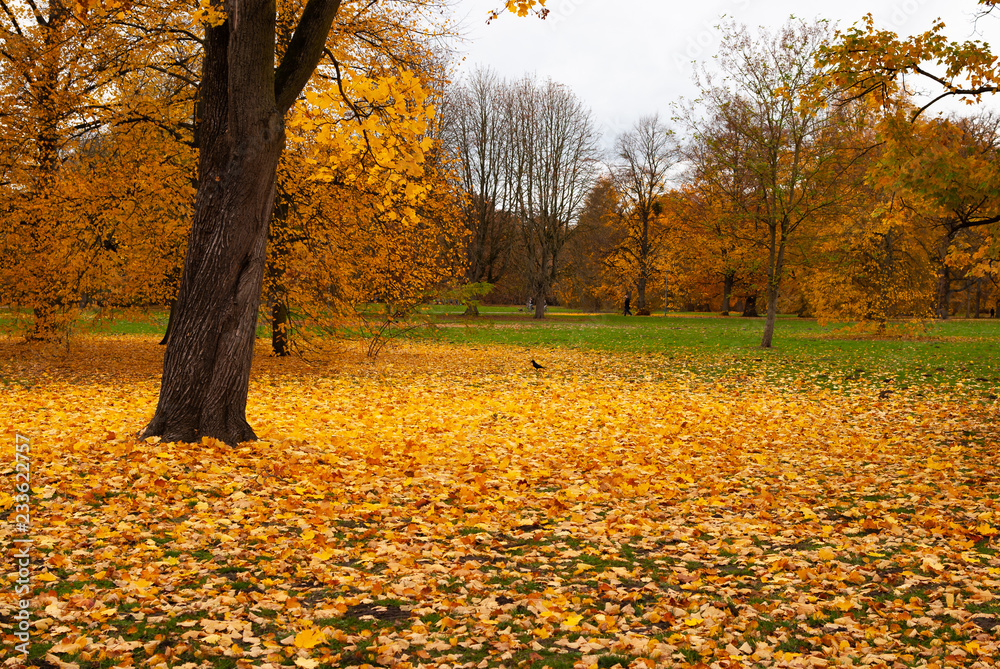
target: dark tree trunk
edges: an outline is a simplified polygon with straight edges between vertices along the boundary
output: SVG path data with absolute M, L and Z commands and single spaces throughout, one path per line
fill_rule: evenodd
M 744 317 L 759 317 L 756 304 L 757 304 L 757 295 L 748 295 L 745 299 L 742 315 Z
M 538 291 L 534 299 L 534 310 L 533 319 L 544 319 L 546 307 L 545 296 L 545 291 Z
M 159 345 L 166 345 L 169 340 L 171 329 L 174 319 L 175 308 L 177 303 L 176 299 L 171 301 L 170 309 L 169 313 L 167 326 L 163 337 L 159 343 Z
M 938 278 L 936 315 L 940 320 L 948 319 L 950 315 L 950 307 L 952 284 L 950 268 L 946 265 L 942 265 Z
M 284 116 L 317 65 L 340 4 L 339 0 L 309 0 L 279 68 L 274 70 L 275 0 L 226 0 L 226 22 L 206 29 L 202 79 L 199 93 L 196 138 L 199 150 L 199 176 L 192 228 L 172 327 L 165 354 L 159 401 L 154 416 L 140 436 L 159 436 L 165 441 L 193 441 L 206 436 L 232 444 L 257 438 L 245 415 L 269 225 L 273 208 L 276 168 L 284 143 Z
M 547 305 L 546 300 L 551 285 L 550 274 L 548 270 L 549 250 L 546 246 L 538 250 L 541 258 L 536 269 L 537 274 L 531 281 L 529 285 L 533 285 L 533 319 L 544 319 Z
M 283 301 L 279 300 L 274 302 L 272 309 L 272 348 L 275 355 L 281 357 L 290 355 L 289 338 L 288 327 L 289 329 L 289 319 L 287 306 Z
M 771 348 L 777 315 L 777 304 L 781 279 L 784 266 L 784 259 L 787 241 L 787 219 L 778 224 L 771 227 L 770 232 L 770 242 L 768 278 L 766 297 L 768 301 L 764 331 L 761 344 L 761 348 Z
M 721 315 L 728 316 L 731 308 L 731 299 L 732 289 L 734 284 L 735 272 L 731 270 L 727 270 L 724 276 L 722 311 Z
M 57 339 L 62 329 L 59 316 L 59 306 L 56 301 L 44 295 L 32 310 L 34 319 L 31 329 L 24 335 L 27 342 L 49 342 Z
M 192 441 L 207 435 L 232 444 L 257 438 L 244 417 L 266 250 L 268 224 L 272 206 L 274 176 L 283 141 L 283 128 L 273 119 L 261 123 L 260 135 L 229 157 L 209 163 L 207 186 L 199 190 L 187 258 L 164 363 L 161 391 L 156 413 L 144 434 L 157 435 L 168 441 Z
M 647 279 L 645 275 L 645 271 L 643 271 L 638 278 L 636 285 L 637 292 L 636 299 L 636 315 L 641 316 L 651 316 L 646 299 L 646 295 Z

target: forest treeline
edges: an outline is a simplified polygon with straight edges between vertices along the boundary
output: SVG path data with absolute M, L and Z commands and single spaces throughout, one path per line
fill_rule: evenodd
M 448 22 L 440 18 L 445 0 L 418 2 L 344 2 L 321 62 L 286 116 L 264 271 L 262 312 L 274 325 L 276 352 L 288 353 L 289 336 L 354 324 L 377 333 L 405 322 L 421 305 L 437 300 L 531 303 L 540 319 L 547 304 L 617 311 L 627 296 L 636 315 L 675 308 L 767 316 L 766 347 L 778 312 L 867 322 L 877 329 L 896 319 L 992 315 L 998 304 L 994 227 L 1000 219 L 999 116 L 976 105 L 951 116 L 919 108 L 899 76 L 936 59 L 948 73 L 932 82 L 944 93 L 974 101 L 994 89 L 989 52 L 980 42 L 956 46 L 943 40 L 940 25 L 909 42 L 866 22 L 836 34 L 825 23 L 792 20 L 776 31 L 756 31 L 725 22 L 718 57 L 697 75 L 700 99 L 640 116 L 631 129 L 605 144 L 586 105 L 565 85 L 530 77 L 506 81 L 486 67 L 449 82 Z M 52 0 L 44 7 L 21 1 L 5 2 L 0 20 L 0 303 L 29 318 L 28 338 L 56 337 L 84 306 L 141 307 L 171 304 L 180 286 L 185 254 L 194 242 L 191 223 L 205 163 L 203 107 L 220 84 L 202 70 L 208 34 L 226 21 L 213 2 L 152 4 Z M 305 2 L 279 0 L 275 37 L 276 63 L 293 44 Z
M 822 56 L 834 37 L 824 23 L 791 22 L 775 33 L 755 32 L 734 24 L 725 25 L 715 69 L 700 72 L 701 95 L 698 102 L 673 108 L 670 122 L 662 114 L 644 117 L 615 140 L 612 156 L 591 153 L 590 159 L 601 164 L 576 212 L 547 236 L 552 248 L 542 254 L 533 226 L 537 216 L 524 206 L 532 195 L 523 188 L 522 145 L 534 141 L 516 130 L 525 83 L 504 81 L 488 70 L 480 70 L 452 89 L 444 139 L 459 161 L 462 190 L 469 195 L 465 220 L 474 237 L 469 247 L 469 280 L 496 284 L 488 299 L 510 303 L 526 298 L 595 309 L 619 309 L 627 295 L 636 314 L 671 309 L 762 314 L 769 311 L 871 322 L 876 327 L 894 319 L 989 315 L 998 297 L 992 229 L 1000 213 L 997 114 L 972 107 L 966 116 L 920 114 L 903 88 L 863 97 L 837 84 Z M 577 171 L 567 170 L 559 185 L 574 192 Z M 543 264 L 552 278 L 544 285 L 535 278 Z

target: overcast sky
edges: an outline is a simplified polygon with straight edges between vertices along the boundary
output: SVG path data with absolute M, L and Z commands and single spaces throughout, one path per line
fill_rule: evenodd
M 549 0 L 550 15 L 544 21 L 507 15 L 487 25 L 488 10 L 503 6 L 503 0 L 457 0 L 454 9 L 467 39 L 457 46 L 466 58 L 459 68 L 459 75 L 483 64 L 514 79 L 528 72 L 566 84 L 590 106 L 609 146 L 616 134 L 629 128 L 639 117 L 657 112 L 669 118 L 671 102 L 698 95 L 692 82 L 693 62 L 710 60 L 719 43 L 716 26 L 723 14 L 749 26 L 779 27 L 792 15 L 806 19 L 825 18 L 845 28 L 871 12 L 879 26 L 907 35 L 923 32 L 939 17 L 946 21 L 948 37 L 961 40 L 976 38 L 995 44 L 1000 42 L 1000 16 L 991 16 L 974 23 L 976 0 L 838 0 L 824 2 L 785 0 Z

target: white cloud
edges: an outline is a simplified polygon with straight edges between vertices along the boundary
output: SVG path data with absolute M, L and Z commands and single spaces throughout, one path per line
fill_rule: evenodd
M 708 62 L 718 47 L 718 34 L 715 28 L 723 14 L 751 26 L 779 27 L 793 14 L 806 19 L 826 18 L 846 28 L 870 11 L 879 25 L 907 35 L 928 29 L 936 17 L 944 18 L 952 39 L 980 38 L 997 44 L 1000 33 L 1000 16 L 990 16 L 974 25 L 975 0 L 843 0 L 823 3 L 784 0 L 549 0 L 550 16 L 544 21 L 507 15 L 487 25 L 488 10 L 503 6 L 503 0 L 459 0 L 454 7 L 457 15 L 463 17 L 468 41 L 458 47 L 467 57 L 458 72 L 465 72 L 480 64 L 490 66 L 504 76 L 515 78 L 529 72 L 567 84 L 589 105 L 609 137 L 627 128 L 641 116 L 657 112 L 669 117 L 671 104 L 682 97 L 690 99 L 698 94 L 692 82 L 692 61 Z

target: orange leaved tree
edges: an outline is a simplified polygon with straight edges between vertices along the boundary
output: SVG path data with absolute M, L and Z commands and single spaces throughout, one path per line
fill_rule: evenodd
M 163 30 L 134 30 L 134 25 L 158 25 L 159 10 L 133 7 L 134 22 L 124 22 L 117 9 L 90 2 L 51 1 L 44 3 L 17 0 L 0 4 L 0 282 L 0 301 L 33 310 L 29 339 L 49 339 L 62 329 L 79 300 L 93 299 L 106 304 L 126 304 L 161 299 L 173 258 L 184 249 L 177 222 L 186 216 L 187 192 L 192 159 L 190 149 L 162 128 L 176 123 L 178 113 L 191 117 L 190 101 L 174 105 L 158 72 L 139 73 L 143 63 L 162 45 Z
M 664 201 L 670 173 L 680 158 L 679 149 L 672 132 L 655 116 L 641 118 L 631 129 L 617 138 L 615 149 L 617 159 L 612 169 L 620 204 L 618 221 L 622 229 L 623 237 L 605 261 L 625 283 L 627 292 L 635 288 L 635 314 L 650 315 L 647 293 L 653 279 L 658 273 L 661 256 L 666 248 L 669 231 L 666 218 Z
M 937 286 L 934 312 L 939 319 L 949 317 L 951 296 L 956 280 L 964 283 L 989 273 L 996 256 L 993 241 L 1000 218 L 1000 117 L 989 112 L 966 118 L 938 118 L 926 121 L 919 118 L 910 123 L 895 118 L 886 123 L 885 147 L 876 177 L 878 184 L 895 192 L 904 206 L 907 219 L 917 235 L 925 239 L 931 264 L 935 268 Z
M 226 0 L 207 3 L 195 135 L 199 155 L 197 192 L 185 263 L 166 350 L 159 400 L 155 414 L 141 435 L 190 441 L 207 435 L 231 444 L 257 438 L 246 419 L 246 404 L 256 325 L 267 254 L 268 231 L 275 197 L 277 167 L 285 146 L 287 116 L 323 61 L 323 75 L 336 82 L 338 44 L 343 37 L 337 20 L 376 8 L 380 3 L 319 0 L 282 4 L 280 16 L 273 0 Z M 376 160 L 389 140 L 370 142 Z M 514 10 L 526 10 L 535 2 L 508 3 Z M 366 34 L 367 39 L 380 39 L 378 32 Z M 406 52 L 390 55 L 405 61 Z
M 827 37 L 825 25 L 791 21 L 774 34 L 751 35 L 746 29 L 730 25 L 725 29 L 719 62 L 722 78 L 707 75 L 702 87 L 703 120 L 696 120 L 694 130 L 706 150 L 702 155 L 709 164 L 701 170 L 723 175 L 737 170 L 743 178 L 718 180 L 721 191 L 744 222 L 763 232 L 766 274 L 767 315 L 761 346 L 768 349 L 772 345 L 780 288 L 786 273 L 791 241 L 823 225 L 841 205 L 855 175 L 855 161 L 867 148 L 856 143 L 855 125 L 859 122 L 851 105 L 837 106 L 826 100 L 816 101 L 814 92 L 827 74 L 814 64 L 816 53 Z

